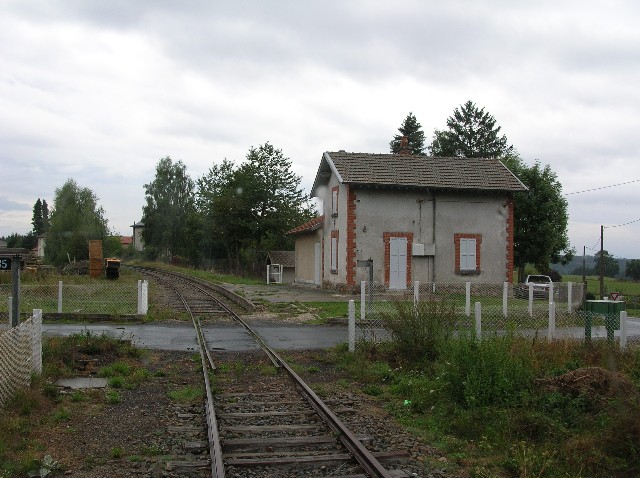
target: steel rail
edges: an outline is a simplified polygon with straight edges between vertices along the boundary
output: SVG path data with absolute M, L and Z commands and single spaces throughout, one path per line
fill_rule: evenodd
M 353 455 L 356 460 L 372 477 L 381 478 L 392 478 L 390 474 L 353 433 L 335 414 L 324 402 L 298 375 L 292 368 L 273 351 L 272 352 L 281 363 L 281 367 L 285 370 L 294 381 L 303 395 L 311 405 L 339 437 L 342 442 Z
M 196 287 L 208 295 L 222 307 L 237 321 L 244 327 L 270 358 L 274 365 L 285 370 L 295 383 L 297 387 L 308 402 L 318 413 L 332 430 L 339 435 L 341 441 L 365 471 L 375 478 L 392 478 L 392 476 L 342 421 L 335 414 L 324 402 L 280 356 L 264 342 L 262 338 L 239 316 L 210 293 L 197 285 Z M 213 478 L 221 478 L 225 475 L 214 475 Z M 185 281 L 185 276 L 176 276 Z M 198 338 L 199 342 L 205 338 Z
M 227 310 L 230 315 L 243 326 L 258 343 L 276 366 L 284 369 L 294 382 L 305 398 L 335 433 L 339 435 L 341 441 L 367 473 L 376 478 L 391 478 L 390 474 L 353 433 L 333 412 L 324 402 L 279 355 L 265 343 L 258 333 L 253 330 L 243 319 L 230 309 L 218 301 L 220 306 Z M 202 291 L 210 295 L 214 300 L 218 300 L 206 291 Z
M 180 291 L 172 284 L 161 277 L 159 273 L 155 273 L 156 278 L 160 280 L 173 289 L 180 299 L 185 309 L 191 318 L 193 323 L 200 352 L 204 383 L 205 382 L 207 431 L 209 444 L 209 450 L 212 478 L 225 478 L 225 473 L 218 428 L 215 412 L 213 394 L 210 382 L 209 373 L 209 369 L 215 370 L 215 365 L 208 348 L 204 337 L 199 319 L 196 319 L 186 299 Z M 156 271 L 144 268 L 148 274 Z

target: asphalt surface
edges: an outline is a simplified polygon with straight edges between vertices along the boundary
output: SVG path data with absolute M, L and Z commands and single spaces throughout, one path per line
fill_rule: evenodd
M 43 333 L 48 336 L 65 336 L 81 333 L 88 333 L 92 335 L 104 335 L 129 340 L 138 347 L 162 350 L 186 351 L 197 350 L 197 340 L 192 324 L 186 323 L 182 325 L 147 324 L 125 325 L 93 325 L 71 324 L 43 324 Z M 348 341 L 347 326 L 323 325 L 274 325 L 262 326 L 253 324 L 254 329 L 269 346 L 277 350 L 287 350 L 329 348 Z M 233 325 L 203 327 L 204 335 L 212 351 L 250 351 L 258 348 L 255 342 L 241 327 Z
M 103 334 L 113 337 L 125 339 L 142 348 L 164 350 L 189 351 L 197 349 L 197 341 L 193 326 L 189 323 L 183 324 L 140 324 L 124 325 L 98 324 L 94 325 L 72 324 L 43 324 L 43 334 L 65 336 L 78 333 Z M 328 348 L 348 341 L 347 325 L 307 325 L 277 324 L 261 325 L 259 321 L 249 323 L 269 346 L 277 350 L 286 350 Z M 359 298 L 353 295 L 329 292 L 310 286 L 286 285 L 245 285 L 223 284 L 226 288 L 242 295 L 253 302 L 290 302 L 346 301 Z M 217 351 L 250 351 L 258 348 L 254 340 L 239 326 L 227 324 L 203 327 L 204 335 L 212 350 Z
M 197 350 L 197 342 L 194 330 L 190 323 L 176 324 L 90 325 L 44 324 L 42 329 L 46 335 L 68 335 L 77 333 L 106 334 L 110 336 L 130 340 L 136 345 L 143 348 L 165 350 L 188 351 Z M 347 325 L 321 325 L 263 324 L 254 320 L 251 324 L 269 346 L 277 350 L 294 350 L 324 348 L 329 348 L 348 341 Z M 359 296 L 324 291 L 310 286 L 290 285 L 240 285 L 224 284 L 227 288 L 255 302 L 313 302 L 358 300 Z M 252 338 L 247 335 L 242 327 L 229 324 L 204 327 L 204 334 L 212 350 L 223 351 L 250 351 L 258 348 Z M 556 328 L 556 337 L 584 338 L 585 332 L 583 327 Z M 640 341 L 640 318 L 628 318 L 628 333 L 629 341 Z M 594 327 L 592 329 L 592 339 L 603 339 L 607 337 L 606 327 Z M 520 331 L 526 336 L 535 336 L 546 337 L 546 329 Z M 619 337 L 620 331 L 616 329 L 615 336 Z

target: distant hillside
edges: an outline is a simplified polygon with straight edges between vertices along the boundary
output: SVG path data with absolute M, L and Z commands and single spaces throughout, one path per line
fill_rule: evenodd
M 583 256 L 576 256 L 568 265 L 556 264 L 552 264 L 551 268 L 556 270 L 562 275 L 571 275 L 575 274 L 579 275 L 582 274 L 583 260 Z M 626 262 L 630 259 L 625 258 L 617 259 L 619 266 L 619 273 L 615 278 L 625 279 Z M 594 256 L 584 256 L 584 263 L 587 270 L 595 268 L 595 260 Z

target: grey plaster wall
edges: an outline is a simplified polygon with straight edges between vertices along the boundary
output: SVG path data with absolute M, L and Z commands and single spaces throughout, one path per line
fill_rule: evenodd
M 411 233 L 415 244 L 423 244 L 425 255 L 411 255 L 411 280 L 425 282 L 503 282 L 506 278 L 506 256 L 507 240 L 506 227 L 508 212 L 506 195 L 498 194 L 466 193 L 374 188 L 340 184 L 333 174 L 326 187 L 319 191 L 325 223 L 321 233 L 324 239 L 322 282 L 326 285 L 346 284 L 346 225 L 348 188 L 353 186 L 356 197 L 356 260 L 373 260 L 373 276 L 375 281 L 385 283 L 385 233 Z M 480 258 L 480 273 L 476 275 L 462 275 L 455 272 L 455 249 L 454 236 L 458 233 L 482 235 Z M 331 273 L 331 230 L 339 230 L 338 253 L 338 271 Z M 332 218 L 332 189 L 335 185 L 339 187 L 338 214 Z M 304 263 L 304 276 L 313 279 L 313 249 L 309 248 L 309 263 Z M 356 286 L 360 281 L 369 279 L 368 268 L 357 267 L 355 276 Z M 302 277 L 302 269 L 296 276 Z
M 314 265 L 315 249 L 315 244 L 321 242 L 321 235 L 322 228 L 320 230 L 305 234 L 301 234 L 296 237 L 295 246 L 295 280 L 299 282 L 310 283 L 314 283 L 315 263 Z
M 363 260 L 373 259 L 374 269 L 374 280 L 378 282 L 384 282 L 385 274 L 385 262 L 384 233 L 397 232 L 413 234 L 413 241 L 427 245 L 433 246 L 433 198 L 430 194 L 411 191 L 356 188 L 356 260 Z M 414 270 L 413 280 L 429 281 L 429 258 L 425 257 L 415 258 L 413 264 L 419 266 Z M 359 267 L 356 272 L 357 281 L 368 280 L 368 269 Z
M 506 259 L 507 237 L 506 229 L 508 214 L 508 210 L 506 197 L 477 194 L 473 195 L 437 195 L 436 200 L 436 243 L 435 274 L 437 282 L 443 282 L 463 280 L 473 282 L 502 282 L 506 280 L 507 257 Z M 455 250 L 454 233 L 462 233 L 481 234 L 482 238 L 479 275 L 461 276 L 455 273 Z
M 412 280 L 446 282 L 470 281 L 485 282 L 503 282 L 506 276 L 506 223 L 507 215 L 506 198 L 498 196 L 437 193 L 432 195 L 428 192 L 356 188 L 356 259 L 361 260 L 374 259 L 374 281 L 385 282 L 384 233 L 413 233 L 413 243 L 423 244 L 426 256 L 412 256 Z M 455 273 L 455 250 L 454 233 L 482 234 L 480 275 L 464 276 Z M 357 281 L 367 280 L 367 270 L 359 267 L 356 272 Z
M 323 231 L 324 239 L 323 271 L 322 276 L 322 282 L 333 285 L 346 283 L 346 231 L 347 201 L 348 185 L 340 184 L 335 176 L 336 175 L 332 175 L 328 184 L 321 197 L 323 201 L 323 209 L 325 217 L 325 223 Z M 337 271 L 331 272 L 331 230 L 339 230 L 338 247 L 338 255 L 337 259 L 338 267 Z M 332 217 L 332 189 L 338 185 L 338 209 L 337 216 Z

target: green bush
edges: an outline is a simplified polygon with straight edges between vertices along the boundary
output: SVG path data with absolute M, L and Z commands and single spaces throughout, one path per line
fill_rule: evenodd
M 533 359 L 530 348 L 524 343 L 511 337 L 496 337 L 480 341 L 473 338 L 461 338 L 450 342 L 445 354 L 439 364 L 446 390 L 451 400 L 466 408 L 472 408 L 489 406 L 514 405 L 520 403 L 529 393 L 533 383 Z
M 395 311 L 381 315 L 386 328 L 391 332 L 398 354 L 409 361 L 416 362 L 424 360 L 433 360 L 437 358 L 445 345 L 452 336 L 455 324 L 455 318 L 454 309 L 452 305 L 442 301 L 423 301 L 416 304 L 409 301 L 395 301 L 394 305 Z

